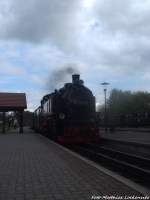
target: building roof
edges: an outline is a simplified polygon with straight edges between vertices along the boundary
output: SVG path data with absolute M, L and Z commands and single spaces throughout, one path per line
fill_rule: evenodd
M 24 93 L 6 93 L 2 92 L 2 94 L 0 91 L 0 111 L 3 110 L 11 110 L 9 111 L 17 110 L 26 109 L 27 107 L 26 98 L 26 94 Z

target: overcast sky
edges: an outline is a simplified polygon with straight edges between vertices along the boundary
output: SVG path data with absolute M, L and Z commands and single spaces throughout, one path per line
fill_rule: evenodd
M 119 0 L 51 0 L 0 0 L 0 91 L 11 92 L 26 92 L 28 103 L 28 109 L 33 110 L 38 106 L 43 95 L 52 90 L 51 78 L 57 71 L 61 71 L 66 67 L 71 67 L 81 74 L 81 78 L 84 79 L 86 85 L 92 90 L 98 101 L 102 102 L 103 90 L 100 83 L 105 81 L 110 82 L 109 91 L 113 88 L 128 90 L 144 90 L 150 91 L 150 25 L 149 21 L 150 17 L 150 0 L 127 0 L 123 1 Z M 61 87 L 65 81 L 71 81 L 69 74 L 64 81 L 63 79 L 55 87 Z

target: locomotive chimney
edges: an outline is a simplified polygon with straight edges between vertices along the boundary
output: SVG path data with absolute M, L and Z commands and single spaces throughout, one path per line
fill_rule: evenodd
M 73 74 L 72 77 L 72 83 L 74 84 L 78 84 L 80 81 L 80 75 L 78 74 Z

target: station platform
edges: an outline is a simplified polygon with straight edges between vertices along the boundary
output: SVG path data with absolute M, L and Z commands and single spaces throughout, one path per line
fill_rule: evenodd
M 108 199 L 112 196 L 117 197 L 121 196 L 126 197 L 133 196 L 142 197 L 150 194 L 148 190 L 133 183 L 114 174 L 111 174 L 110 172 L 88 160 L 83 158 L 63 147 L 36 133 L 34 133 L 30 130 L 26 128 L 24 134 L 12 133 L 0 134 L 0 200 L 78 200 L 101 199 Z

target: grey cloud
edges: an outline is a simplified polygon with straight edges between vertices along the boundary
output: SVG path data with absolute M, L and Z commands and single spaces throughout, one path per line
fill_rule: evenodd
M 146 0 L 145 1 L 135 0 L 128 0 L 124 1 L 116 0 L 108 0 L 106 1 L 102 0 L 100 1 L 96 1 L 93 11 L 93 15 L 94 14 L 96 18 L 104 28 L 108 29 L 110 33 L 115 32 L 124 32 L 127 34 L 144 34 L 149 33 L 150 29 L 149 21 L 150 13 L 150 2 Z
M 87 68 L 96 66 L 104 67 L 115 72 L 132 73 L 136 70 L 140 71 L 149 67 L 150 60 L 149 56 L 150 48 L 150 25 L 149 21 L 150 15 L 150 4 L 148 0 L 143 1 L 139 0 L 128 0 L 124 1 L 118 0 L 95 0 L 92 8 L 88 12 L 83 8 L 82 1 L 78 0 L 42 0 L 1 0 L 0 5 L 0 23 L 1 27 L 0 34 L 1 39 L 14 39 L 18 40 L 38 43 L 40 42 L 47 41 L 47 45 L 53 44 L 55 46 L 60 47 L 64 50 L 68 49 L 70 54 L 74 54 L 74 58 L 87 66 Z M 56 56 L 52 59 L 56 60 Z
M 70 0 L 65 0 L 61 1 L 57 0 L 29 0 L 23 1 L 25 0 L 18 0 L 10 1 L 6 0 L 10 3 L 7 5 L 7 9 L 3 18 L 3 24 L 2 22 L 3 31 L 0 31 L 0 36 L 5 38 L 31 42 L 40 42 L 49 39 L 58 44 L 61 45 L 68 42 L 69 38 L 71 40 L 75 39 L 76 28 L 80 22 L 78 18 L 79 18 L 80 2 L 79 0 L 72 0 L 70 3 Z M 3 3 L 0 3 L 0 10 L 2 11 L 3 7 Z
M 141 72 L 148 69 L 150 64 L 150 58 L 149 54 L 150 50 L 150 26 L 149 22 L 150 14 L 150 1 L 130 0 L 125 1 L 115 0 L 102 0 L 100 1 L 96 1 L 91 12 L 91 15 L 94 22 L 91 26 L 90 32 L 93 37 L 89 36 L 89 42 L 86 43 L 84 47 L 91 49 L 86 54 L 85 59 L 87 59 L 89 63 L 93 63 L 95 65 L 103 66 L 114 72 L 118 73 L 118 72 L 127 74 L 130 73 L 135 73 L 135 71 Z

